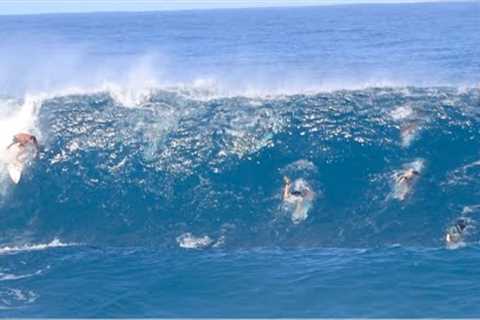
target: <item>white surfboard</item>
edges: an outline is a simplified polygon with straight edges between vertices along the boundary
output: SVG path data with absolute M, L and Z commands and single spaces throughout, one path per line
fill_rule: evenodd
M 295 208 L 292 214 L 291 219 L 294 224 L 298 224 L 307 219 L 308 217 L 308 213 L 310 210 L 312 206 L 312 202 L 307 200 L 300 200 L 295 204 Z
M 11 163 L 7 165 L 7 169 L 10 177 L 12 179 L 13 183 L 18 184 L 21 178 L 24 166 L 22 163 L 18 162 L 16 163 Z
M 405 200 L 406 197 L 409 193 L 411 189 L 412 184 L 407 182 L 402 181 L 400 182 L 395 182 L 395 184 L 393 192 L 393 198 L 394 198 L 401 201 Z
M 8 149 L 7 164 L 7 169 L 10 177 L 13 183 L 18 184 L 21 178 L 24 169 L 27 162 L 31 160 L 33 157 L 32 151 L 28 148 L 21 147 L 19 143 L 13 145 Z

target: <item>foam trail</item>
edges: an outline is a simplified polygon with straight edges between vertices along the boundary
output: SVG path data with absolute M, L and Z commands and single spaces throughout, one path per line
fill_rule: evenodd
M 177 242 L 180 247 L 186 249 L 199 249 L 207 247 L 213 243 L 213 240 L 209 237 L 208 236 L 198 237 L 194 236 L 190 233 L 185 233 L 178 237 L 177 238 Z
M 34 251 L 45 250 L 50 248 L 54 248 L 72 246 L 77 245 L 74 243 L 64 243 L 60 241 L 61 240 L 55 238 L 55 239 L 50 242 L 51 243 L 39 244 L 27 244 L 20 246 L 9 246 L 1 247 L 0 250 L 0 254 L 12 254 L 20 252 L 29 251 Z

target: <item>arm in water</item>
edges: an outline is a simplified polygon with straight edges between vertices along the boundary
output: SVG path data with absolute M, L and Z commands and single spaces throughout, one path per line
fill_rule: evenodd
M 290 193 L 291 185 L 291 181 L 288 176 L 284 176 L 284 182 L 285 184 L 283 194 L 283 199 L 285 200 L 289 197 Z

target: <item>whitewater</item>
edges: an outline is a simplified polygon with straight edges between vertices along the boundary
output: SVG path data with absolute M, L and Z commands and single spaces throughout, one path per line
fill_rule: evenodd
M 310 8 L 276 8 L 142 13 L 102 13 L 0 17 L 0 153 L 0 316 L 15 317 L 472 317 L 479 316 L 479 290 L 480 157 L 480 3 L 449 3 L 329 6 Z M 18 186 L 11 183 L 6 167 L 6 147 L 18 131 L 35 133 L 42 147 L 40 158 L 27 167 Z M 299 210 L 282 199 L 285 175 L 298 187 L 312 190 L 311 200 Z M 447 244 L 446 235 L 461 219 L 467 226 L 458 243 Z M 409 168 L 419 173 L 411 184 L 401 184 L 398 177 Z

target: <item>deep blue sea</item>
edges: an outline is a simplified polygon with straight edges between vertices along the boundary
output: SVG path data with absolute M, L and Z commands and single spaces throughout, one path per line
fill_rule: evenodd
M 480 317 L 480 2 L 456 3 L 361 5 L 140 13 L 112 13 L 0 16 L 0 317 Z M 18 185 L 12 183 L 6 170 L 6 147 L 16 132 L 32 132 L 42 144 L 41 158 L 28 164 Z M 307 188 L 313 196 L 290 204 L 282 198 L 285 175 L 293 181 L 293 188 Z M 461 222 L 466 226 L 454 243 L 446 243 L 446 235 Z M 412 167 L 419 172 L 409 183 L 399 181 L 398 175 Z

